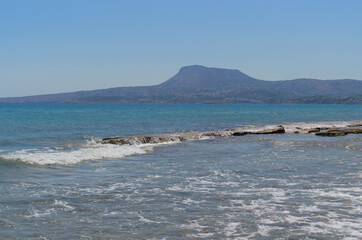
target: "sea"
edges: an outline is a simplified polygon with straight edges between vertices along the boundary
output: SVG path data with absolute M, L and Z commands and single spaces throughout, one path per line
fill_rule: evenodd
M 279 105 L 145 104 L 0 104 L 0 239 L 329 239 L 362 239 L 362 135 L 330 137 L 294 133 L 293 127 L 346 126 L 350 123 L 362 120 L 362 105 Z M 266 128 L 275 125 L 288 126 L 285 134 L 231 136 L 219 138 L 210 137 L 196 140 L 167 142 L 155 144 L 128 144 L 124 145 L 100 144 L 102 138 L 120 136 L 146 136 L 206 131 L 215 131 L 231 128 Z

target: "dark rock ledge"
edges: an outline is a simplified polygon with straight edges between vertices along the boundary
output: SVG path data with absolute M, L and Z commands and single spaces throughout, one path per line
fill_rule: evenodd
M 103 138 L 100 143 L 105 144 L 127 145 L 148 144 L 157 144 L 173 142 L 185 141 L 198 140 L 210 138 L 219 138 L 235 136 L 242 136 L 252 134 L 282 134 L 286 132 L 285 127 L 280 125 L 279 126 L 253 130 L 244 130 L 239 128 L 231 129 L 226 129 L 219 131 L 196 132 L 192 132 L 176 134 L 167 134 L 151 136 L 141 136 L 119 137 L 113 137 Z M 344 136 L 348 134 L 358 134 L 362 133 L 362 128 L 359 128 L 362 124 L 358 123 L 354 123 L 346 126 L 347 128 L 326 127 L 300 128 L 297 127 L 294 133 L 307 134 L 314 134 L 318 136 Z
M 168 134 L 152 136 L 142 136 L 120 137 L 115 137 L 103 138 L 101 142 L 103 144 L 113 144 L 122 145 L 127 144 L 131 145 L 142 144 L 156 144 L 161 143 L 182 141 L 195 140 L 199 140 L 211 137 L 214 138 L 219 138 L 233 136 L 240 136 L 250 134 L 278 134 L 285 133 L 284 127 L 278 125 L 278 127 L 259 130 L 252 130 L 248 131 L 240 129 L 228 129 L 220 131 L 197 132 L 193 132 L 176 134 Z
M 361 134 L 362 132 L 362 128 L 349 128 L 345 129 L 331 129 L 323 132 L 319 132 L 315 133 L 315 135 L 320 136 L 344 136 L 348 134 Z

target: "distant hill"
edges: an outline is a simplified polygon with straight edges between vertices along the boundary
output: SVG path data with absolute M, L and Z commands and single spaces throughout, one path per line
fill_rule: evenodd
M 337 80 L 300 79 L 280 81 L 270 81 L 258 80 L 243 73 L 238 70 L 234 70 L 215 68 L 210 68 L 196 65 L 190 66 L 182 67 L 177 74 L 170 79 L 158 85 L 145 87 L 122 87 L 89 91 L 84 91 L 23 97 L 7 98 L 0 98 L 0 102 L 10 102 L 15 103 L 26 102 L 37 103 L 35 102 L 74 103 L 294 103 L 324 103 L 347 104 L 362 104 L 362 81 L 349 79 Z

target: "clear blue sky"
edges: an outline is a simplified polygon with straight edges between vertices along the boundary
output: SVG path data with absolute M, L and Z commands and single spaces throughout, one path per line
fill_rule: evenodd
M 267 80 L 283 80 L 303 77 L 325 79 L 350 78 L 362 80 L 362 0 L 204 0 L 125 0 L 0 0 L 0 97 L 19 96 L 125 86 L 154 85 L 169 79 L 183 66 L 196 64 L 205 66 L 238 69 L 251 76 Z

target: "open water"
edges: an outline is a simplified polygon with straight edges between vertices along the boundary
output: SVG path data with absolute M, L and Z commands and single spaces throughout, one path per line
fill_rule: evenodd
M 154 135 L 192 131 L 204 131 L 238 127 L 266 127 L 270 125 L 305 126 L 337 125 L 342 126 L 354 121 L 362 121 L 362 106 L 358 105 L 155 105 L 27 104 L 0 104 L 0 239 L 362 239 L 362 135 L 349 135 L 341 137 L 320 137 L 309 134 L 296 134 L 289 130 L 286 134 L 266 135 L 251 135 L 159 144 L 123 145 L 103 145 L 96 143 L 104 137 L 119 136 Z

